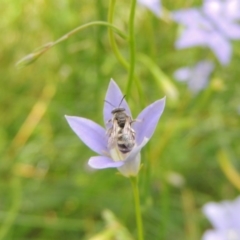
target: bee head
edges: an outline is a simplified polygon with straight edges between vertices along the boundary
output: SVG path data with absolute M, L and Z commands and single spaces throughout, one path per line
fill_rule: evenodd
M 125 108 L 120 107 L 120 106 L 126 95 L 124 95 L 121 100 L 118 107 L 113 109 L 111 112 L 113 114 L 120 113 L 125 111 Z M 112 106 L 114 107 L 111 103 L 106 100 L 104 101 L 106 102 Z
M 125 108 L 124 108 L 119 107 L 114 109 L 110 112 L 113 114 L 123 112 L 125 111 Z

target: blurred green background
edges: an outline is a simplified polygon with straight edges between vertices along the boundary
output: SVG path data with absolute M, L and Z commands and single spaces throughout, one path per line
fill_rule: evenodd
M 103 26 L 89 27 L 49 50 L 34 63 L 21 69 L 15 67 L 16 62 L 42 45 L 55 40 L 79 25 L 96 20 L 107 21 L 108 1 L 100 0 L 83 0 L 79 1 L 55 0 L 12 1 L 0 0 L 1 29 L 0 42 L 1 46 L 0 129 L 0 239 L 15 239 L 19 240 L 32 239 L 62 239 L 119 240 L 136 239 L 136 228 L 132 194 L 129 180 L 120 175 L 113 169 L 94 171 L 87 166 L 87 160 L 95 154 L 84 145 L 71 130 L 64 118 L 64 114 L 85 117 L 103 125 L 102 111 L 104 98 L 110 78 L 114 79 L 124 92 L 126 88 L 128 74 L 115 57 L 109 44 L 107 28 Z M 137 6 L 135 25 L 137 58 L 136 65 L 136 72 L 142 91 L 141 96 L 134 83 L 128 100 L 135 118 L 144 106 L 167 95 L 167 105 L 152 139 L 142 153 L 143 166 L 140 173 L 140 188 L 145 234 L 146 239 L 183 240 L 200 239 L 205 230 L 211 228 L 210 224 L 201 212 L 201 207 L 207 202 L 236 198 L 240 189 L 239 137 L 240 133 L 240 102 L 239 69 L 240 42 L 233 42 L 234 53 L 231 63 L 226 67 L 222 67 L 209 50 L 197 48 L 175 51 L 174 44 L 177 36 L 178 26 L 166 19 L 158 19 L 144 8 Z M 196 95 L 192 95 L 185 84 L 177 83 L 172 79 L 173 73 L 177 68 L 193 64 L 203 58 L 207 58 L 215 61 L 216 69 L 211 78 L 208 88 Z M 129 1 L 117 1 L 113 23 L 126 33 L 128 24 Z M 199 1 L 172 1 L 162 1 L 165 7 L 172 10 L 199 5 Z M 123 56 L 128 60 L 129 50 L 127 42 L 116 36 L 117 43 Z

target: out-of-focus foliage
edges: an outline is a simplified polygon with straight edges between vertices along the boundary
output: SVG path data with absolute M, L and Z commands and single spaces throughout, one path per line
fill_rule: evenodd
M 107 20 L 108 8 L 108 1 L 76 0 L 72 1 L 60 0 L 22 0 L 14 1 L 0 0 L 1 30 L 0 41 L 1 45 L 0 132 L 0 239 L 105 239 L 136 239 L 136 233 L 133 200 L 129 181 L 110 169 L 99 171 L 93 171 L 86 165 L 87 161 L 93 154 L 72 132 L 64 118 L 65 114 L 86 117 L 103 125 L 102 109 L 105 94 L 110 78 L 114 78 L 124 92 L 127 84 L 127 72 L 115 58 L 108 40 L 107 28 L 103 26 L 90 27 L 78 33 L 45 53 L 34 63 L 24 68 L 17 69 L 14 64 L 25 56 L 47 43 L 54 41 L 77 26 L 96 20 Z M 195 48 L 176 50 L 174 46 L 178 30 L 176 23 L 159 18 L 137 5 L 135 27 L 137 56 L 136 61 L 136 75 L 143 91 L 141 96 L 134 83 L 129 101 L 134 117 L 143 107 L 173 90 L 175 99 L 167 96 L 167 105 L 154 136 L 142 153 L 142 168 L 140 174 L 140 186 L 145 234 L 146 239 L 162 239 L 171 240 L 200 239 L 203 233 L 210 225 L 201 212 L 201 208 L 206 202 L 235 198 L 240 190 L 239 173 L 240 100 L 239 69 L 240 41 L 233 42 L 233 56 L 230 64 L 223 67 L 208 49 Z M 196 95 L 191 94 L 186 85 L 174 81 L 172 77 L 175 70 L 184 66 L 189 66 L 204 58 L 214 61 L 216 67 L 207 88 Z M 117 1 L 113 23 L 127 33 L 129 1 Z M 201 1 L 185 1 L 161 1 L 164 7 L 170 10 L 201 5 Z M 116 35 L 118 46 L 123 56 L 128 59 L 128 43 Z M 101 213 L 107 208 L 111 210 L 102 217 Z M 228 171 L 234 171 L 235 177 Z M 115 223 L 110 225 L 108 219 Z M 120 233 L 114 235 L 112 231 Z M 109 231 L 110 235 L 104 234 Z

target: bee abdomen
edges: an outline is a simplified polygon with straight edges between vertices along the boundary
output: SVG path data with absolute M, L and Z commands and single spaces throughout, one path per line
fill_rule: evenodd
M 127 153 L 131 151 L 132 149 L 132 147 L 127 146 L 123 143 L 118 143 L 118 147 L 121 152 L 123 153 Z
M 128 136 L 123 135 L 122 134 L 120 138 L 119 138 L 117 143 L 118 145 L 119 150 L 123 153 L 127 153 L 131 151 L 133 148 L 135 144 L 133 140 L 128 138 Z

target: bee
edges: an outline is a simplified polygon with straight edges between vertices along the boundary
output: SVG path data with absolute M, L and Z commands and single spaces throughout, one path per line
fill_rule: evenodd
M 132 128 L 131 125 L 134 121 L 126 112 L 125 108 L 120 107 L 121 104 L 125 96 L 124 96 L 121 101 L 119 105 L 119 107 L 115 108 L 111 111 L 112 115 L 112 120 L 111 118 L 108 122 L 112 122 L 112 127 L 107 130 L 107 133 L 109 137 L 108 142 L 109 147 L 111 148 L 117 146 L 120 152 L 124 154 L 130 152 L 133 148 L 135 144 L 135 132 Z M 111 105 L 113 105 L 112 104 L 108 102 L 104 100 Z

